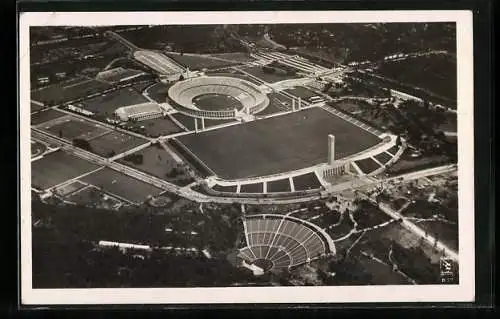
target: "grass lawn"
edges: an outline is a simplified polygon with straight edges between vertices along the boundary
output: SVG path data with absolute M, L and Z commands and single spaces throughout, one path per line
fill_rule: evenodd
M 87 175 L 80 179 L 81 181 L 95 186 L 112 195 L 115 195 L 119 197 L 124 198 L 136 203 L 140 203 L 146 200 L 149 195 L 156 196 L 163 191 L 163 190 L 151 185 L 118 172 L 108 168 L 105 168 L 93 174 Z
M 228 179 L 234 179 L 268 175 L 307 167 L 326 162 L 328 155 L 327 138 L 328 134 L 334 134 L 336 138 L 336 157 L 342 158 L 362 151 L 378 143 L 380 139 L 376 136 L 328 112 L 318 108 L 312 108 L 279 116 L 201 133 L 182 136 L 178 140 L 184 145 L 219 176 Z
M 65 181 L 79 176 L 89 172 L 98 168 L 99 166 L 95 164 L 68 154 L 62 151 L 56 151 L 45 156 L 31 163 L 32 175 L 32 179 L 31 184 L 35 187 L 41 189 L 46 189 L 59 184 Z

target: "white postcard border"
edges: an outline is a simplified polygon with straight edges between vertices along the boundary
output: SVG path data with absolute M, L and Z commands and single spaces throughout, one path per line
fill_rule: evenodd
M 19 63 L 20 81 L 19 86 L 20 102 L 19 117 L 20 156 L 21 258 L 21 301 L 22 305 L 105 304 L 199 304 L 234 303 L 315 303 L 376 302 L 462 302 L 474 300 L 475 275 L 474 240 L 474 194 L 473 61 L 472 11 L 298 11 L 236 12 L 59 12 L 21 13 L 19 25 Z M 460 285 L 376 286 L 284 287 L 193 288 L 95 289 L 32 289 L 31 230 L 31 205 L 30 112 L 29 26 L 65 25 L 70 26 L 84 25 L 205 24 L 228 24 L 303 23 L 396 22 L 451 22 L 456 22 L 457 48 L 458 138 L 459 212 L 459 248 L 460 256 L 459 273 Z

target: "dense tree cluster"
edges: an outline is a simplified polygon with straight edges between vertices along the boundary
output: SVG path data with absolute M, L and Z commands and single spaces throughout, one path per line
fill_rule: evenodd
M 76 147 L 89 151 L 92 151 L 92 147 L 90 143 L 86 140 L 85 139 L 75 138 L 73 141 L 73 145 Z
M 275 41 L 286 46 L 321 48 L 328 50 L 336 50 L 339 55 L 343 55 L 347 61 L 379 60 L 389 54 L 393 54 L 395 50 L 402 52 L 422 51 L 434 49 L 443 49 L 452 52 L 456 52 L 455 35 L 455 26 L 451 23 L 385 23 L 363 24 L 350 23 L 348 24 L 312 24 L 308 25 L 278 24 L 269 27 L 270 33 Z

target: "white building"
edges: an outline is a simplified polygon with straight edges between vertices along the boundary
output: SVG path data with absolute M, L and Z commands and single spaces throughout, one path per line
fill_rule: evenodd
M 115 110 L 115 114 L 123 121 L 127 121 L 132 120 L 139 121 L 157 118 L 164 116 L 163 109 L 156 103 L 149 102 L 127 106 L 121 107 Z

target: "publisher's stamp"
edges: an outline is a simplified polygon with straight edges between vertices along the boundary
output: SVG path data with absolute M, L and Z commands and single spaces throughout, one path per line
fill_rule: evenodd
M 458 282 L 458 271 L 456 263 L 455 264 L 451 258 L 442 257 L 439 264 L 440 266 L 440 275 L 441 283 L 445 284 L 456 283 Z

